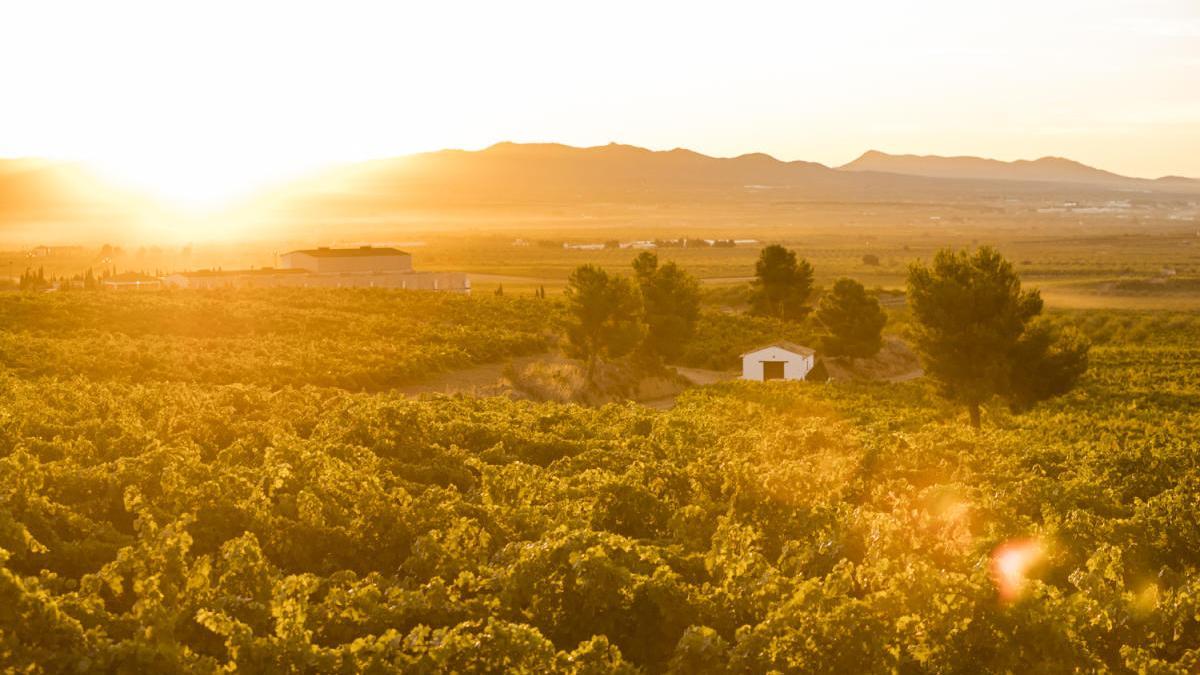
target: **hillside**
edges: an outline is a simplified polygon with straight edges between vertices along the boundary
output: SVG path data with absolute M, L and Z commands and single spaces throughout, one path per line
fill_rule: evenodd
M 1163 177 L 1154 181 L 1123 176 L 1061 157 L 1045 157 L 1035 160 L 1019 160 L 1008 162 L 985 158 L 966 156 L 947 157 L 943 156 L 894 155 L 872 150 L 838 169 L 849 172 L 877 172 L 938 178 L 1068 183 L 1085 184 L 1123 189 L 1162 189 L 1200 191 L 1200 180 L 1174 176 Z
M 139 223 L 140 218 L 155 208 L 147 199 L 110 184 L 79 164 L 38 159 L 0 159 L 0 230 L 10 239 L 24 240 L 27 244 L 72 243 L 81 238 L 118 237 Z M 54 232 L 45 232 L 48 225 L 54 225 Z
M 1135 189 L 1169 192 L 1200 192 L 1200 181 L 1175 177 L 1152 181 L 1128 178 L 1060 158 L 1010 163 L 974 158 L 903 157 L 871 152 L 839 170 L 803 160 L 787 162 L 759 153 L 719 159 L 684 149 L 656 151 L 620 144 L 581 148 L 557 144 L 500 143 L 479 151 L 448 150 L 362 163 L 332 170 L 318 180 L 291 191 L 284 204 L 319 210 L 368 210 L 405 205 L 484 203 L 530 204 L 569 201 L 655 202 L 660 201 L 760 200 L 764 197 L 859 200 L 932 198 L 956 199 L 1017 192 L 1034 196 L 1049 193 Z
M 419 208 L 514 206 L 539 208 L 551 204 L 589 203 L 648 204 L 743 203 L 790 200 L 885 201 L 994 199 L 998 196 L 1059 199 L 1104 197 L 1115 190 L 1137 189 L 1171 193 L 1200 192 L 1200 183 L 1186 179 L 1151 181 L 1124 178 L 1067 160 L 1040 160 L 1031 168 L 986 160 L 939 163 L 936 175 L 921 175 L 904 161 L 890 171 L 891 161 L 880 161 L 875 169 L 844 167 L 840 170 L 807 161 L 785 162 L 759 152 L 731 158 L 712 157 L 688 150 L 655 151 L 620 144 L 592 147 L 574 147 L 562 145 L 501 143 L 479 151 L 447 150 L 342 166 L 280 191 L 264 202 L 277 214 L 296 214 L 327 219 L 374 218 Z M 869 167 L 870 153 L 856 167 Z M 1008 167 L 982 171 L 978 165 Z
M 0 221 L 12 219 L 45 217 L 70 219 L 89 216 L 112 211 L 125 196 L 113 187 L 104 183 L 81 165 L 37 159 L 0 159 Z
M 303 198 L 328 203 L 336 196 L 350 196 L 373 203 L 517 202 L 532 203 L 548 201 L 635 201 L 729 195 L 770 188 L 801 188 L 838 192 L 863 183 L 822 165 L 809 162 L 784 162 L 764 154 L 750 154 L 732 158 L 715 158 L 684 149 L 656 151 L 621 144 L 581 148 L 555 144 L 528 144 L 500 143 L 479 151 L 446 150 L 367 162 L 336 168 L 298 191 Z
M 1030 162 L 1001 162 L 989 159 L 899 156 L 870 152 L 838 170 L 814 162 L 780 160 L 760 152 L 723 159 L 684 149 L 657 151 L 621 144 L 589 147 L 543 144 L 500 143 L 479 151 L 446 150 L 337 166 L 262 193 L 223 212 L 221 219 L 253 225 L 259 235 L 290 233 L 319 224 L 393 221 L 432 209 L 513 207 L 529 212 L 545 211 L 547 207 L 578 204 L 648 205 L 745 204 L 777 203 L 789 200 L 859 202 L 902 201 L 971 201 L 1000 199 L 1111 199 L 1117 191 L 1136 190 L 1172 194 L 1200 194 L 1200 181 L 1172 176 L 1152 181 L 1124 177 L 1064 159 L 1046 158 Z M 54 224 L 56 241 L 160 234 L 185 214 L 109 184 L 78 165 L 37 160 L 0 160 L 0 229 L 7 238 L 45 244 L 44 225 Z

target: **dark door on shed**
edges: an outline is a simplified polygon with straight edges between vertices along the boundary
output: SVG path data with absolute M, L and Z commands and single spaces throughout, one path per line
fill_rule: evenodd
M 763 361 L 763 380 L 769 380 L 784 379 L 784 372 L 785 362 L 781 361 Z

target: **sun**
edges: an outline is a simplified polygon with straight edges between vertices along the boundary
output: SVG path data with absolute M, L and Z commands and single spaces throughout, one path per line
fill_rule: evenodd
M 82 160 L 81 164 L 103 194 L 116 196 L 136 219 L 138 232 L 153 240 L 167 242 L 230 241 L 253 235 L 269 225 L 272 217 L 268 202 L 257 198 L 278 194 L 295 181 L 330 165 L 264 161 L 249 157 L 219 157 L 197 153 L 175 155 L 129 154 L 116 158 Z
M 115 158 L 109 157 L 85 161 L 99 176 L 124 189 L 147 198 L 161 207 L 184 214 L 201 215 L 216 213 L 234 207 L 270 187 L 283 184 L 321 167 L 321 163 L 305 162 L 290 162 L 276 158 L 248 156 L 231 156 L 190 152 L 177 154 L 159 153 L 130 153 Z

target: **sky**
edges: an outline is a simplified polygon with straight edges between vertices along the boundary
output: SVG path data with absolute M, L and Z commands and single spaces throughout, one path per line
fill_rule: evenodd
M 0 157 L 33 156 L 86 161 L 111 177 L 187 203 L 218 200 L 334 162 L 352 161 L 445 148 L 478 149 L 503 140 L 594 145 L 615 141 L 657 149 L 684 147 L 722 157 L 754 152 L 839 166 L 871 148 L 895 153 L 977 155 L 1007 160 L 1054 155 L 1134 176 L 1200 175 L 1200 3 L 1196 0 L 1013 0 L 998 2 L 860 0 L 843 2 L 594 2 L 401 2 L 253 2 L 0 0 Z

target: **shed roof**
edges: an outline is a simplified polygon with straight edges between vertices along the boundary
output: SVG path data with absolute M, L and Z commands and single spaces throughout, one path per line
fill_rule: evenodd
M 779 348 L 795 354 L 808 356 L 817 353 L 813 349 L 788 341 L 777 341 L 756 348 L 740 355 L 742 357 L 759 352 L 772 347 Z
M 293 251 L 289 253 L 299 253 L 317 257 L 331 258 L 336 257 L 379 257 L 408 256 L 408 253 L 392 247 L 381 247 L 364 246 L 356 248 L 335 248 L 321 247 L 314 249 L 306 249 Z

